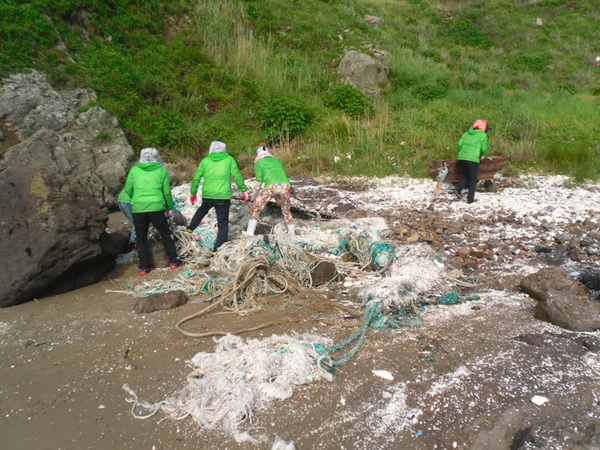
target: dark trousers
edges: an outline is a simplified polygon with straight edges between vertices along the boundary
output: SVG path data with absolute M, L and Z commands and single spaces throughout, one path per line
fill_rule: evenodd
M 479 163 L 463 160 L 458 161 L 463 172 L 464 176 L 456 186 L 456 190 L 460 193 L 466 187 L 468 187 L 468 191 L 467 202 L 471 204 L 474 200 L 475 195 L 476 187 L 478 180 Z
M 227 200 L 212 199 L 202 198 L 202 203 L 194 215 L 188 229 L 194 230 L 201 222 L 206 215 L 207 215 L 211 208 L 214 208 L 217 218 L 218 232 L 214 248 L 215 251 L 228 240 L 228 229 L 229 213 L 231 201 Z
M 133 220 L 136 233 L 136 245 L 139 261 L 139 269 L 151 267 L 151 259 L 147 242 L 148 230 L 151 222 L 159 233 L 166 252 L 169 258 L 171 264 L 175 264 L 179 262 L 175 244 L 169 225 L 165 211 L 151 212 L 133 213 Z

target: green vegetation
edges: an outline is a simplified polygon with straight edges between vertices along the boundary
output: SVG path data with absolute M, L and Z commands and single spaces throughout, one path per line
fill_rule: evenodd
M 425 176 L 428 159 L 454 159 L 458 137 L 478 118 L 486 118 L 494 129 L 490 135 L 491 154 L 510 159 L 513 171 L 543 171 L 568 174 L 579 180 L 600 178 L 600 68 L 596 62 L 600 47 L 597 37 L 600 14 L 594 0 L 542 0 L 535 2 L 500 0 L 461 2 L 454 0 L 219 0 L 4 0 L 0 5 L 0 78 L 29 67 L 44 71 L 56 86 L 88 86 L 98 93 L 98 103 L 117 117 L 135 150 L 156 145 L 167 158 L 202 157 L 212 140 L 223 140 L 234 155 L 252 154 L 260 143 L 269 142 L 293 175 L 337 174 L 379 176 L 394 174 Z M 389 81 L 375 94 L 366 94 L 340 81 L 336 69 L 345 51 L 352 48 L 371 55 L 375 49 L 386 51 L 391 63 Z M 364 15 L 381 17 L 384 26 L 369 25 Z

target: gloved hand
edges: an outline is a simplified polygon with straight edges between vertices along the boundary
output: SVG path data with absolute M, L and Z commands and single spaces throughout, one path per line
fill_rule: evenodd
M 243 192 L 243 198 L 244 202 L 248 202 L 250 199 L 250 198 L 247 192 Z
M 191 195 L 189 198 L 191 204 L 194 205 L 197 201 L 197 196 L 195 195 Z

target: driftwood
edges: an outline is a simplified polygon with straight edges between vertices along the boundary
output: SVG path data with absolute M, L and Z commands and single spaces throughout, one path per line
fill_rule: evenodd
M 442 164 L 447 164 L 448 172 L 444 181 L 452 183 L 459 182 L 463 176 L 462 170 L 457 160 L 448 160 L 444 161 L 436 160 L 431 160 L 428 164 L 431 169 L 428 171 L 428 175 L 434 180 L 438 180 L 439 171 L 438 170 Z M 493 157 L 485 157 L 481 160 L 478 175 L 478 180 L 492 180 L 494 177 L 497 171 L 508 165 L 508 162 L 503 159 L 505 158 L 492 156 Z

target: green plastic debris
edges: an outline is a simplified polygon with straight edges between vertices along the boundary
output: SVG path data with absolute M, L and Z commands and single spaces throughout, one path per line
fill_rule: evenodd
M 395 249 L 393 245 L 388 243 L 379 243 L 374 245 L 372 250 L 371 257 L 371 263 L 375 271 L 380 271 L 385 269 L 393 262 L 396 257 Z
M 479 300 L 482 298 L 478 295 L 473 294 L 467 295 L 463 295 L 456 293 L 451 293 L 445 295 L 438 300 L 438 304 L 443 305 L 453 305 L 460 304 L 467 301 L 472 301 Z
M 443 305 L 454 305 L 462 303 L 461 297 L 460 294 L 456 293 L 452 293 L 445 295 L 439 299 L 438 304 Z
M 211 231 L 203 229 L 197 229 L 192 233 L 200 236 L 200 240 L 198 241 L 198 245 L 208 252 L 212 251 L 214 247 L 215 241 L 215 236 Z

